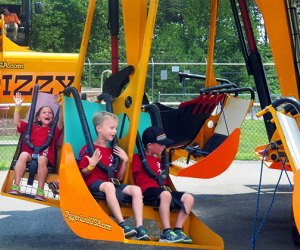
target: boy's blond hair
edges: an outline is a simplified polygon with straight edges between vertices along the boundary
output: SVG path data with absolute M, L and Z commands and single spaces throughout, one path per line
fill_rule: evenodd
M 92 122 L 94 126 L 94 127 L 95 130 L 97 135 L 97 131 L 96 126 L 97 126 L 101 124 L 108 118 L 112 118 L 116 120 L 117 122 L 118 120 L 118 116 L 112 113 L 105 111 L 100 111 L 102 112 L 97 112 L 94 116 Z

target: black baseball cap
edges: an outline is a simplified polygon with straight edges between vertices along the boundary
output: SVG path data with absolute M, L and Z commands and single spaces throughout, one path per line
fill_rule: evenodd
M 152 126 L 150 127 L 149 127 L 143 132 L 142 139 L 144 145 L 146 145 L 149 143 L 156 143 L 167 146 L 173 143 L 174 141 L 167 138 L 166 135 L 161 127 L 156 126 Z

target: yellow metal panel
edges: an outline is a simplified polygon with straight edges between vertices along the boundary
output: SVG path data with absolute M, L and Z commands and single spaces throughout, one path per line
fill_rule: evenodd
M 132 65 L 135 67 L 138 65 L 142 51 L 143 41 L 145 33 L 146 20 L 147 16 L 147 0 L 123 0 L 122 3 L 123 12 L 124 26 L 125 37 L 126 47 L 126 51 L 127 61 L 128 65 Z
M 300 170 L 299 170 L 294 173 L 294 184 L 293 201 L 293 208 L 295 223 L 297 227 L 299 233 L 300 231 L 300 195 Z
M 56 94 L 60 93 L 67 86 L 71 85 L 80 90 L 80 80 L 75 85 L 74 80 L 76 68 L 78 64 L 78 54 L 56 53 L 48 53 L 36 52 L 25 49 L 15 44 L 4 36 L 2 40 L 3 42 L 3 51 L 0 51 L 0 103 L 12 103 L 13 99 L 12 96 L 17 92 L 22 92 L 22 96 L 25 98 L 25 102 L 31 102 L 33 86 L 37 83 L 41 86 L 41 91 Z
M 20 46 L 11 41 L 10 39 L 5 36 L 3 36 L 3 51 L 25 51 L 23 52 L 30 51 L 27 48 L 23 47 Z
M 67 224 L 78 236 L 88 239 L 108 240 L 120 242 L 124 242 L 124 234 L 122 228 L 115 223 L 106 212 L 105 213 L 92 196 L 85 183 L 80 172 L 74 157 L 74 153 L 70 144 L 64 144 L 62 148 L 62 156 L 60 164 L 59 174 L 60 182 L 60 191 L 61 199 L 60 203 L 61 211 Z
M 215 86 L 218 84 L 217 83 L 214 72 L 213 65 L 214 51 L 215 41 L 216 27 L 218 11 L 219 4 L 219 0 L 212 0 L 211 3 L 211 11 L 210 26 L 210 30 L 208 54 L 206 72 L 206 76 L 205 87 L 210 87 Z
M 299 100 L 298 89 L 296 79 L 294 63 L 293 56 L 292 39 L 290 35 L 288 20 L 288 15 L 286 5 L 286 1 L 282 0 L 256 0 L 258 6 L 263 16 L 265 26 L 267 31 L 274 60 L 278 76 L 281 91 L 283 96 L 292 96 Z
M 286 137 L 284 133 L 284 129 L 281 124 L 279 119 L 278 114 L 281 114 L 271 105 L 266 108 L 268 109 L 263 109 L 265 110 L 260 112 L 262 113 L 267 110 L 269 112 L 272 114 L 272 120 L 275 124 L 277 129 L 276 132 L 279 137 L 276 136 L 276 138 L 272 138 L 273 141 L 281 139 L 280 140 L 284 148 L 284 152 L 286 153 L 288 161 L 291 167 L 293 172 L 296 172 L 297 168 L 296 164 L 293 159 L 294 159 L 291 152 L 292 152 L 287 141 L 288 138 Z
M 129 166 L 123 181 L 127 184 L 131 170 L 130 165 L 134 150 L 137 131 L 141 108 L 142 100 L 144 93 L 145 84 L 148 67 L 148 61 L 149 61 L 151 45 L 158 4 L 158 0 L 151 0 L 148 12 L 147 20 L 144 34 L 140 33 L 136 30 L 135 35 L 138 35 L 139 39 L 144 41 L 143 42 L 142 46 L 135 41 L 136 46 L 140 46 L 137 48 L 128 43 L 130 37 L 130 41 L 134 41 L 133 37 L 130 36 L 135 34 L 134 33 L 126 34 L 127 39 L 126 46 L 127 55 L 132 55 L 128 60 L 133 60 L 135 69 L 128 86 L 113 104 L 114 113 L 119 114 L 124 113 L 128 116 L 130 123 L 128 134 L 123 138 L 119 140 L 120 145 L 125 149 L 129 157 Z M 143 1 L 136 1 L 139 8 L 130 9 L 128 5 L 133 2 L 127 0 L 122 4 L 126 6 L 123 10 L 123 16 L 133 21 L 133 16 L 137 15 L 139 17 L 143 16 L 147 11 L 147 5 L 139 3 Z M 125 21 L 125 32 L 129 30 L 134 23 Z M 140 56 L 135 52 L 138 48 L 142 48 Z M 126 102 L 131 102 L 130 108 L 125 106 Z M 142 5 L 146 9 L 144 10 L 140 9 Z M 133 64 L 133 62 L 128 61 L 128 64 Z M 139 11 L 141 12 L 134 12 L 134 10 Z M 141 37 L 143 34 L 143 40 Z
M 82 39 L 81 44 L 80 50 L 78 63 L 76 71 L 75 80 L 75 86 L 79 86 L 80 84 L 83 70 L 84 64 L 85 59 L 88 46 L 88 43 L 90 35 L 91 28 L 93 20 L 94 13 L 96 6 L 96 0 L 90 0 L 89 3 L 87 15 Z

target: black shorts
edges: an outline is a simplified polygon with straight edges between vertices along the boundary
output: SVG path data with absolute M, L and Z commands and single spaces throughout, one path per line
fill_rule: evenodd
M 159 207 L 160 201 L 160 197 L 159 197 L 162 192 L 165 191 L 163 188 L 157 187 L 153 187 L 146 189 L 143 194 L 145 203 L 147 203 L 156 202 L 158 205 Z M 172 197 L 176 198 L 179 201 L 181 201 L 182 195 L 183 197 L 184 192 L 176 191 L 172 191 L 171 193 Z M 175 205 L 173 201 L 170 208 L 180 208 L 176 203 Z
M 98 180 L 88 186 L 89 189 L 94 198 L 98 200 L 106 200 L 106 197 L 104 192 L 100 191 L 99 190 L 100 185 L 104 182 L 106 182 L 108 181 Z M 116 196 L 120 204 L 122 203 L 126 204 L 130 204 L 132 201 L 132 197 L 122 192 L 127 185 L 126 184 L 122 184 L 118 185 L 115 184 L 116 194 Z
M 88 187 L 90 191 L 93 195 L 95 194 L 99 195 L 101 192 L 105 198 L 105 193 L 99 190 L 100 185 L 105 182 L 107 182 L 108 181 L 98 180 L 96 182 L 95 180 L 92 184 L 91 183 Z M 128 185 L 124 184 L 119 184 L 121 185 L 114 185 L 116 190 L 116 196 L 118 197 L 123 195 L 122 190 L 123 192 L 123 189 Z

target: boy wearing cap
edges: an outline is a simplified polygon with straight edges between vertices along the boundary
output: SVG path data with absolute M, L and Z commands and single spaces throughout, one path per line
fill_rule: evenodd
M 142 164 L 138 154 L 133 155 L 132 168 L 134 183 L 141 188 L 145 200 L 151 200 L 155 199 L 159 201 L 159 214 L 163 229 L 159 242 L 177 243 L 175 242 L 192 243 L 192 239 L 187 236 L 182 230 L 182 228 L 194 204 L 194 198 L 191 194 L 177 191 L 170 192 L 161 187 L 157 181 L 149 176 L 142 166 Z M 173 141 L 167 138 L 162 128 L 157 126 L 151 126 L 144 131 L 142 136 L 143 146 L 144 144 L 146 158 L 149 166 L 156 175 L 159 175 L 163 171 L 160 157 L 166 146 L 170 145 Z M 172 197 L 183 203 L 178 213 L 174 229 L 171 229 L 170 218 L 170 206 L 172 201 Z M 167 185 L 166 180 L 164 180 L 164 185 Z

